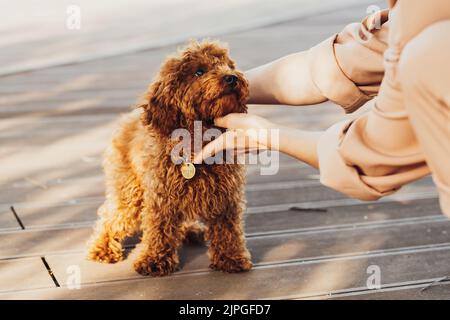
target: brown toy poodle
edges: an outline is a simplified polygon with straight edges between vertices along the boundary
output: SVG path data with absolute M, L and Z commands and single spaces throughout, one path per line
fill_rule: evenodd
M 228 51 L 217 42 L 194 42 L 176 55 L 167 58 L 154 82 L 150 85 L 141 109 L 135 110 L 122 119 L 120 126 L 104 156 L 104 169 L 106 177 L 106 200 L 98 210 L 99 220 L 89 248 L 88 259 L 112 264 L 124 258 L 123 241 L 141 231 L 143 248 L 133 267 L 142 275 L 163 276 L 175 271 L 179 263 L 178 250 L 183 241 L 209 240 L 209 255 L 211 268 L 228 272 L 248 271 L 252 266 L 249 252 L 246 248 L 243 227 L 243 215 L 245 208 L 244 188 L 245 170 L 243 165 L 235 164 L 193 165 L 189 163 L 175 164 L 170 154 L 177 142 L 170 136 L 174 129 L 183 128 L 192 133 L 194 129 L 194 121 L 202 121 L 202 132 L 212 127 L 212 119 L 233 112 L 247 112 L 245 102 L 248 96 L 248 85 L 241 72 L 235 69 L 235 63 L 229 58 Z M 184 170 L 187 164 L 191 167 L 186 176 Z

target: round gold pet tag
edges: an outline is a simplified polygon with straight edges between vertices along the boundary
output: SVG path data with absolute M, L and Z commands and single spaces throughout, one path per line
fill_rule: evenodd
M 181 168 L 181 172 L 184 178 L 189 179 L 193 178 L 195 174 L 196 170 L 194 164 L 193 164 L 189 162 L 186 162 L 182 164 Z

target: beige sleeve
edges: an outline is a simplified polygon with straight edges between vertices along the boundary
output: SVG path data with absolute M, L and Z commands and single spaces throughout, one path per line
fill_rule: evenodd
M 401 114 L 388 113 L 374 106 L 371 111 L 355 120 L 338 123 L 326 130 L 320 139 L 317 148 L 320 172 L 320 180 L 322 184 L 360 200 L 376 200 L 397 191 L 403 185 L 418 179 L 430 173 L 429 169 L 411 130 L 407 119 Z M 369 103 L 375 104 L 376 100 Z
M 324 97 L 342 106 L 347 113 L 351 113 L 378 94 L 379 86 L 384 74 L 383 61 L 383 53 L 387 47 L 388 25 L 388 9 L 372 15 L 367 17 L 360 23 L 353 23 L 346 26 L 344 30 L 310 49 L 308 53 L 308 63 L 312 81 Z

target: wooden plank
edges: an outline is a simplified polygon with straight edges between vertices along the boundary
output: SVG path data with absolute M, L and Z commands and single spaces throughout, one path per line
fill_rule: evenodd
M 114 105 L 113 108 L 108 108 L 106 98 L 100 101 L 93 98 L 89 99 L 85 99 L 66 103 L 57 108 L 51 109 L 43 109 L 37 110 L 32 108 L 22 109 L 15 109 L 11 107 L 3 108 L 4 112 L 0 111 L 0 119 L 5 119 L 13 117 L 31 116 L 38 116 L 42 117 L 57 116 L 88 115 L 92 116 L 99 115 L 105 115 L 125 113 L 129 112 L 134 104 L 135 100 L 129 101 L 125 101 L 121 104 Z
M 78 253 L 86 251 L 86 244 L 88 240 L 93 233 L 93 227 L 76 228 L 53 230 L 41 230 L 37 231 L 21 230 L 0 233 L 0 261 L 6 259 L 13 259 L 28 257 L 38 257 L 58 253 Z
M 49 145 L 25 148 L 21 148 L 16 146 L 4 147 L 0 149 L 1 156 L 0 167 L 1 180 L 10 183 L 25 177 L 30 177 L 38 175 L 48 175 L 52 176 L 55 173 L 48 170 L 55 170 L 59 169 L 65 171 L 65 175 L 77 175 L 76 169 L 84 170 L 85 166 L 78 166 L 83 163 L 85 158 L 99 156 L 105 149 L 113 127 L 112 125 L 107 124 L 94 130 L 88 131 L 63 139 L 49 142 Z
M 402 204 L 397 202 L 389 203 L 379 203 L 371 205 L 360 205 L 329 208 L 327 212 L 313 211 L 307 211 L 303 212 L 295 211 L 276 212 L 246 215 L 245 229 L 248 238 L 255 238 L 263 236 L 278 235 L 282 237 L 288 234 L 315 234 L 361 228 L 382 228 L 391 225 L 434 222 L 444 218 L 439 208 L 439 204 L 437 199 L 411 201 Z M 0 232 L 0 259 L 31 256 L 40 256 L 59 253 L 79 253 L 85 251 L 86 243 L 92 233 L 92 227 L 81 224 L 77 227 L 68 225 L 44 226 L 16 232 Z
M 97 218 L 97 209 L 103 200 L 99 198 L 95 198 L 92 202 L 71 204 L 70 202 L 60 205 L 49 205 L 35 206 L 28 208 L 18 207 L 17 210 L 20 217 L 26 229 L 27 228 L 43 227 L 47 228 L 57 226 L 66 228 L 72 225 L 76 226 L 83 225 L 81 226 L 92 225 Z
M 249 207 L 247 209 L 247 214 L 257 214 L 280 211 L 291 210 L 295 210 L 297 207 L 300 210 L 306 210 L 325 209 L 330 207 L 347 206 L 367 203 L 368 205 L 380 202 L 402 202 L 412 200 L 417 200 L 432 199 L 438 197 L 437 192 L 432 190 L 423 190 L 422 192 L 416 193 L 401 192 L 379 199 L 381 200 L 367 202 L 349 198 L 329 200 L 324 200 L 304 202 L 279 204 L 273 205 Z
M 56 287 L 40 257 L 35 258 L 31 258 L 16 260 L 12 260 L 0 261 L 0 292 L 11 292 L 21 290 Z
M 26 103 L 24 102 L 21 103 L 21 108 L 18 108 L 14 105 L 3 105 L 0 109 L 0 115 L 9 117 L 29 113 L 54 114 L 91 114 L 95 115 L 97 113 L 125 112 L 131 109 L 131 107 L 135 102 L 137 97 L 130 97 L 113 100 L 109 100 L 107 96 L 97 96 L 95 97 L 85 97 L 70 101 L 63 102 L 55 101 L 56 102 L 40 101 L 35 102 L 31 101 Z
M 268 266 L 257 268 L 247 273 L 235 274 L 227 274 L 219 272 L 212 272 L 157 278 L 140 278 L 96 284 L 84 285 L 78 290 L 72 290 L 64 288 L 27 291 L 1 294 L 2 299 L 51 299 L 185 299 L 257 299 L 280 298 L 299 298 L 328 293 L 349 288 L 361 288 L 366 286 L 367 278 L 367 268 L 372 265 L 378 265 L 381 269 L 382 283 L 386 284 L 442 277 L 450 272 L 450 251 L 447 247 L 374 254 L 365 254 L 344 259 L 334 259 Z M 81 272 L 81 278 L 90 276 Z
M 154 66 L 148 61 L 145 61 L 146 65 L 155 71 L 150 70 L 145 74 L 141 69 L 125 79 L 119 71 L 114 68 L 116 61 L 110 61 L 103 70 L 93 71 L 85 70 L 78 65 L 73 67 L 66 66 L 57 72 L 73 72 L 73 75 L 65 74 L 48 74 L 48 70 L 42 70 L 35 72 L 29 73 L 29 78 L 22 75 L 11 76 L 6 78 L 0 78 L 0 93 L 12 96 L 30 93 L 44 95 L 53 95 L 57 93 L 70 91 L 75 92 L 91 94 L 97 90 L 112 90 L 123 89 L 134 90 L 138 91 L 144 89 L 143 85 L 147 84 L 152 80 L 152 76 L 159 66 L 156 62 Z M 110 73 L 104 69 L 111 69 Z
M 87 130 L 91 130 L 104 125 L 105 123 L 118 122 L 121 117 L 116 114 L 109 115 L 83 116 L 66 116 L 44 117 L 29 116 L 23 117 L 14 117 L 3 119 L 0 123 L 0 137 L 1 141 L 7 143 L 11 139 L 24 146 L 29 147 L 38 144 L 48 145 L 49 141 L 39 141 L 43 137 L 52 137 L 56 135 L 65 135 L 79 133 Z M 28 141 L 19 141 L 24 138 L 28 138 Z
M 254 214 L 247 214 L 245 222 L 246 232 L 250 234 L 256 234 L 262 232 L 274 232 L 291 229 L 301 229 L 324 228 L 341 225 L 359 224 L 381 222 L 388 222 L 392 220 L 423 218 L 442 215 L 439 205 L 438 199 L 427 199 L 425 200 L 418 200 L 406 201 L 403 203 L 395 202 L 364 204 L 350 206 L 334 207 L 329 207 L 324 211 L 315 210 L 301 211 L 292 210 L 288 211 L 270 212 Z
M 29 163 L 30 170 L 25 172 L 14 172 L 9 174 L 5 169 L 1 168 L 2 173 L 6 173 L 0 179 L 1 182 L 0 187 L 2 194 L 5 192 L 14 192 L 12 190 L 17 189 L 16 194 L 26 190 L 20 189 L 23 188 L 37 187 L 42 189 L 44 184 L 46 188 L 47 186 L 56 185 L 65 180 L 88 178 L 102 175 L 100 155 L 90 154 L 81 154 L 75 157 L 68 162 L 69 167 L 62 162 L 59 163 L 55 160 L 53 165 L 50 164 L 46 166 L 46 170 L 40 170 L 45 165 L 44 161 L 37 161 L 37 163 Z M 6 162 L 0 162 L 0 164 L 4 164 Z M 15 170 L 12 166 L 11 169 Z
M 332 300 L 450 300 L 450 281 L 439 281 L 444 278 L 438 278 L 436 279 L 431 279 L 425 282 L 417 281 L 419 283 L 416 284 L 409 282 L 392 286 L 387 286 L 383 288 L 375 290 L 368 290 L 356 289 L 352 291 L 333 294 L 327 297 L 322 297 Z
M 36 91 L 28 90 L 19 94 L 14 94 L 2 95 L 0 98 L 0 110 L 6 108 L 23 103 L 27 107 L 33 107 L 34 103 L 39 107 L 45 102 L 58 105 L 69 102 L 90 97 L 108 98 L 112 100 L 136 100 L 147 88 L 148 83 L 141 82 L 143 83 L 138 87 L 132 88 L 117 88 L 116 90 L 112 90 L 109 88 L 103 88 L 95 91 L 73 90 L 69 88 L 67 90 L 53 87 L 43 91 Z
M 6 99 L 15 99 L 24 94 L 28 95 L 32 94 L 38 97 L 52 96 L 56 96 L 64 92 L 69 92 L 74 95 L 76 94 L 81 95 L 90 94 L 97 91 L 102 93 L 116 91 L 127 91 L 140 93 L 147 88 L 144 84 L 152 80 L 151 76 L 139 74 L 137 78 L 130 78 L 125 82 L 121 82 L 115 71 L 109 75 L 103 73 L 99 74 L 91 71 L 78 74 L 76 77 L 66 78 L 63 80 L 74 80 L 68 82 L 66 86 L 59 86 L 55 83 L 37 82 L 19 83 L 12 81 L 4 82 L 0 77 L 0 82 L 2 86 L 0 89 L 0 94 Z M 115 81 L 110 81 L 109 76 L 116 77 Z M 82 84 L 76 84 L 82 81 Z
M 13 212 L 8 208 L 3 208 L 3 210 L 0 210 L 0 232 L 3 230 L 17 230 L 21 229 L 19 224 L 14 216 Z

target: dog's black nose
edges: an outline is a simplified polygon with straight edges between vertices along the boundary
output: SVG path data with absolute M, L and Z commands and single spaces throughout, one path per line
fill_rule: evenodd
M 238 77 L 234 75 L 226 75 L 224 78 L 225 83 L 228 85 L 234 85 L 232 86 L 236 85 L 237 81 L 238 81 Z

